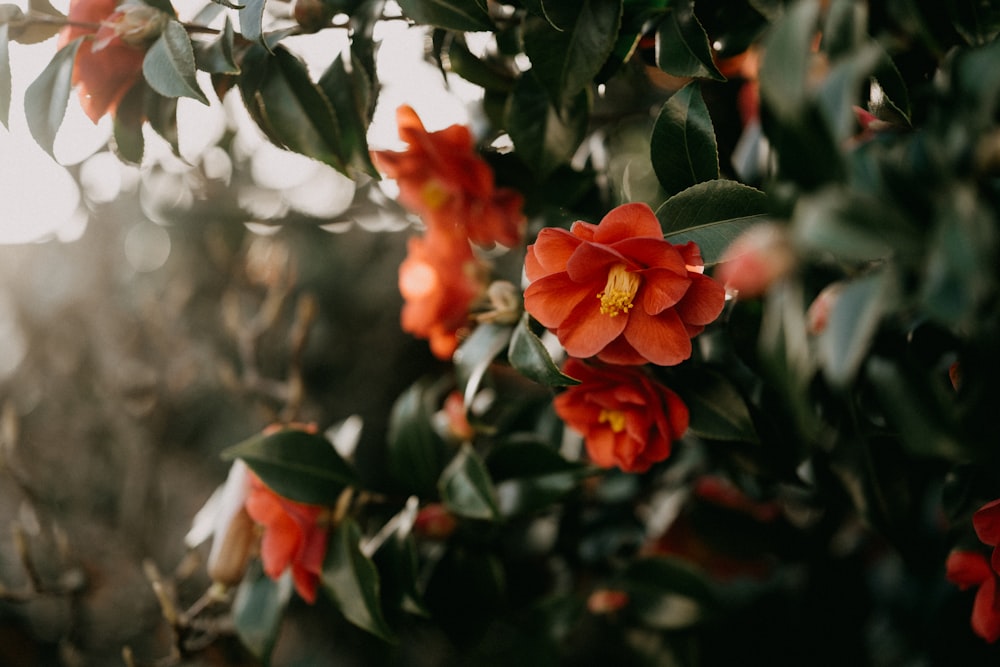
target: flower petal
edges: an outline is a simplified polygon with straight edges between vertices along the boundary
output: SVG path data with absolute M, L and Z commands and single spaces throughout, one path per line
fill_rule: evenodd
M 704 275 L 692 272 L 688 274 L 691 279 L 691 287 L 677 305 L 676 309 L 681 318 L 685 323 L 697 325 L 706 325 L 716 320 L 724 308 L 725 302 L 725 289 L 720 283 Z
M 657 315 L 666 309 L 679 303 L 687 294 L 692 283 L 686 270 L 682 276 L 672 271 L 658 268 L 645 270 L 641 274 L 643 283 L 640 288 L 642 307 L 648 315 Z
M 1000 639 L 1000 601 L 997 594 L 997 578 L 994 574 L 982 584 L 974 600 L 971 624 L 973 629 L 977 634 L 988 642 L 993 643 Z
M 985 557 L 979 552 L 960 550 L 954 550 L 948 556 L 946 562 L 946 578 L 963 590 L 973 586 L 978 586 L 993 576 L 990 566 Z
M 599 281 L 602 287 L 606 280 L 608 272 L 613 264 L 630 264 L 628 259 L 608 246 L 584 242 L 579 245 L 566 263 L 566 271 L 572 280 L 580 282 Z
M 594 238 L 597 242 L 610 244 L 630 237 L 640 237 L 663 238 L 663 233 L 659 222 L 651 208 L 647 204 L 638 202 L 618 206 L 608 213 L 600 222 Z
M 624 331 L 625 337 L 638 353 L 654 364 L 665 366 L 675 365 L 690 357 L 692 350 L 691 341 L 678 314 L 673 310 L 669 309 L 654 317 L 647 314 L 643 309 L 631 311 L 628 324 Z
M 569 355 L 580 358 L 587 358 L 597 354 L 625 330 L 630 318 L 622 315 L 612 317 L 600 313 L 600 299 L 590 297 L 589 292 L 574 308 L 558 328 L 557 336 Z
M 528 246 L 526 256 L 526 263 L 525 268 L 528 279 L 533 281 L 550 274 L 565 271 L 570 257 L 581 243 L 580 239 L 565 230 L 557 228 L 545 228 L 540 231 L 534 244 Z
M 982 506 L 973 514 L 973 525 L 977 535 L 982 542 L 991 546 L 997 546 L 1000 542 L 1000 498 Z
M 524 309 L 545 327 L 554 329 L 561 326 L 580 302 L 589 298 L 599 305 L 599 301 L 596 297 L 599 289 L 595 286 L 574 282 L 564 273 L 556 273 L 534 281 L 524 291 Z

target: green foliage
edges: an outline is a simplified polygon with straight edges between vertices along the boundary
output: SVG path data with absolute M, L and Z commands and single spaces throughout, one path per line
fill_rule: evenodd
M 165 97 L 190 97 L 207 105 L 209 101 L 199 87 L 195 77 L 195 59 L 192 45 L 185 28 L 178 21 L 170 20 L 166 24 L 161 35 L 148 50 L 143 61 L 143 74 L 150 87 Z
M 34 139 L 47 153 L 52 154 L 57 132 L 62 123 L 70 93 L 74 59 L 84 39 L 78 38 L 61 48 L 25 92 L 25 111 L 29 129 Z
M 259 563 L 255 563 L 238 588 L 233 601 L 233 620 L 236 631 L 244 645 L 265 665 L 270 664 L 270 657 L 275 646 L 285 610 L 292 596 L 293 586 L 291 574 L 287 573 L 278 580 L 272 580 L 264 575 Z
M 699 183 L 719 178 L 719 166 L 715 134 L 710 115 L 697 85 L 689 84 L 672 96 L 663 106 L 654 125 L 650 142 L 650 148 L 653 167 L 664 190 L 669 194 L 674 194 Z
M 442 473 L 438 485 L 441 498 L 449 510 L 460 516 L 472 519 L 489 520 L 497 520 L 500 516 L 497 493 L 485 464 L 475 450 L 468 445 L 464 444 Z
M 393 640 L 393 633 L 384 619 L 381 606 L 379 573 L 371 559 L 363 554 L 360 548 L 361 533 L 356 523 L 350 519 L 345 519 L 333 532 L 330 539 L 321 579 L 324 591 L 329 595 L 335 605 L 349 622 L 385 640 Z

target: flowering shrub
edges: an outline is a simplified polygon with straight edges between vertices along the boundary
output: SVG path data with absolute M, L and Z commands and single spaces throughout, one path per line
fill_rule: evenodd
M 130 536 L 151 586 L 131 595 L 161 613 L 113 647 L 131 665 L 230 660 L 232 664 L 810 664 L 996 664 L 1000 649 L 1000 496 L 994 382 L 1000 366 L 1000 12 L 986 3 L 644 0 L 369 0 L 213 2 L 192 12 L 164 1 L 73 0 L 66 15 L 43 1 L 0 7 L 0 121 L 9 124 L 10 55 L 57 35 L 51 59 L 23 94 L 28 131 L 50 155 L 71 103 L 95 121 L 112 116 L 108 146 L 140 184 L 111 203 L 91 193 L 83 202 L 98 223 L 80 232 L 127 257 L 134 268 L 108 282 L 137 304 L 114 353 L 158 349 L 163 364 L 119 364 L 95 403 L 110 404 L 107 420 L 71 420 L 102 441 L 166 443 L 175 466 L 136 476 L 149 448 L 132 450 L 105 473 L 171 515 L 163 526 L 192 525 L 186 537 L 154 550 L 142 506 L 122 500 L 114 511 L 148 531 Z M 19 452 L 56 441 L 41 410 L 54 386 L 28 373 L 87 382 L 106 354 L 54 354 L 50 333 L 9 339 L 33 353 L 0 374 L 0 471 L 16 483 L 0 487 L 0 507 L 20 507 L 9 558 L 0 559 L 0 616 L 36 629 L 36 596 L 65 600 L 75 621 L 51 633 L 67 665 L 82 662 L 91 621 L 111 578 L 94 575 L 98 557 L 74 563 L 59 521 L 34 516 L 70 505 L 59 486 L 37 491 Z M 391 51 L 400 35 L 416 35 L 445 104 L 393 98 Z M 192 156 L 185 114 L 204 105 L 226 119 L 211 144 Z M 0 297 L 0 323 L 28 321 L 70 289 L 60 282 L 51 295 L 11 306 Z M 128 202 L 155 222 L 149 235 L 107 231 Z M 35 566 L 38 553 L 59 553 L 68 573 Z M 58 323 L 101 320 L 110 309 L 94 306 Z M 140 260 L 166 246 L 170 260 L 147 272 Z M 378 124 L 394 116 L 399 148 Z M 36 476 L 56 457 L 30 457 Z M 97 162 L 74 170 L 85 187 Z M 232 465 L 223 483 L 217 457 Z M 200 456 L 206 470 L 185 475 Z

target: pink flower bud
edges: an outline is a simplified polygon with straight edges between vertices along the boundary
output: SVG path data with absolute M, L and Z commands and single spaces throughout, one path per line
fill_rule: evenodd
M 837 282 L 829 285 L 820 292 L 809 307 L 806 314 L 806 325 L 808 333 L 812 335 L 818 335 L 824 331 L 828 325 L 829 317 L 843 287 L 843 283 Z
M 449 537 L 457 527 L 457 520 L 441 503 L 430 504 L 419 510 L 414 525 L 414 532 L 419 536 L 436 540 L 443 540 Z
M 587 608 L 590 613 L 597 615 L 607 615 L 618 611 L 625 607 L 629 601 L 629 597 L 624 591 L 609 589 L 597 589 L 591 593 L 587 600 Z
M 774 223 L 760 223 L 750 227 L 743 232 L 727 247 L 715 272 L 715 278 L 725 285 L 727 289 L 738 292 L 740 296 L 750 298 L 762 295 L 775 283 L 791 273 L 795 265 L 795 257 L 786 230 L 781 226 Z

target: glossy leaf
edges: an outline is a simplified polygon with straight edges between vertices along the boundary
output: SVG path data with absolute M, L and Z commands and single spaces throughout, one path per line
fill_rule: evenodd
M 170 20 L 166 24 L 161 35 L 146 52 L 142 68 L 144 78 L 153 90 L 166 97 L 189 97 L 208 105 L 208 99 L 201 90 L 195 77 L 195 60 L 192 44 L 185 28 L 177 20 Z
M 463 341 L 453 356 L 459 388 L 463 393 L 466 405 L 471 404 L 490 365 L 508 346 L 512 333 L 512 327 L 505 325 L 486 323 L 477 327 L 470 336 Z
M 239 74 L 240 69 L 235 60 L 233 49 L 235 37 L 233 26 L 227 14 L 222 31 L 217 38 L 208 42 L 200 41 L 195 43 L 195 49 L 194 53 L 197 67 L 200 70 L 216 74 Z
M 473 519 L 488 520 L 498 520 L 500 513 L 496 492 L 488 471 L 482 459 L 471 446 L 466 444 L 460 450 L 443 472 L 438 483 L 441 498 L 450 511 L 459 516 Z
M 656 30 L 656 61 L 659 68 L 672 75 L 679 77 L 705 78 L 725 82 L 725 77 L 715 66 L 711 47 L 707 34 L 695 15 L 693 0 L 682 0 L 673 5 Z
M 458 31 L 486 31 L 494 29 L 488 15 L 475 0 L 397 0 L 400 7 L 405 15 L 419 24 L 428 25 Z
M 728 378 L 719 373 L 708 369 L 700 369 L 696 372 L 683 372 L 682 381 L 676 383 L 675 389 L 688 407 L 690 415 L 690 431 L 700 437 L 715 440 L 757 443 L 758 436 L 745 399 Z
M 421 380 L 408 387 L 397 399 L 390 414 L 388 433 L 388 452 L 387 469 L 394 479 L 406 492 L 414 493 L 426 498 L 436 496 L 437 482 L 448 461 L 451 449 L 433 429 L 433 418 L 441 403 L 443 391 L 427 380 Z
M 530 330 L 528 315 L 524 314 L 512 334 L 508 351 L 508 360 L 515 369 L 523 375 L 541 384 L 549 386 L 566 386 L 579 384 L 579 381 L 564 374 L 553 361 L 547 350 L 540 339 Z
M 380 597 L 380 584 L 379 573 L 371 559 L 362 553 L 359 546 L 361 537 L 360 529 L 352 518 L 345 518 L 331 534 L 321 577 L 323 589 L 348 621 L 360 628 L 384 640 L 392 641 L 394 636 L 383 615 Z
M 424 605 L 422 593 L 420 589 L 420 565 L 416 539 L 412 533 L 402 537 L 398 534 L 389 537 L 372 556 L 380 577 L 382 599 L 385 603 L 384 608 L 388 613 L 394 608 L 407 613 L 427 618 L 428 613 Z
M 295 429 L 285 429 L 266 435 L 257 435 L 223 451 L 222 456 L 225 460 L 241 459 L 276 493 L 291 500 L 309 504 L 333 506 L 346 486 L 352 486 L 358 483 L 356 474 L 346 461 L 340 457 L 333 446 L 324 436 Z
M 566 108 L 555 107 L 534 75 L 529 72 L 518 78 L 510 103 L 508 115 L 508 131 L 519 154 L 525 162 L 539 177 L 544 178 L 569 161 L 586 135 L 590 106 L 590 94 L 581 90 Z
M 263 20 L 265 0 L 246 0 L 243 5 L 238 11 L 240 27 L 240 32 L 244 38 L 251 42 L 256 42 L 263 43 Z M 220 0 L 212 0 L 217 2 Z
M 663 188 L 668 194 L 674 194 L 698 183 L 719 178 L 719 160 L 713 124 L 699 88 L 696 84 L 690 84 L 675 94 L 663 105 L 653 127 L 650 145 L 650 155 L 655 173 Z
M 635 559 L 624 571 L 620 585 L 629 597 L 629 612 L 649 627 L 664 630 L 674 630 L 695 625 L 716 611 L 719 605 L 718 595 L 702 573 L 681 559 L 669 557 Z
M 464 79 L 481 87 L 485 90 L 503 92 L 510 92 L 514 85 L 514 77 L 510 72 L 496 64 L 480 59 L 471 52 L 463 39 L 456 37 L 448 43 L 447 56 L 450 70 Z
M 855 377 L 870 347 L 882 319 L 896 298 L 896 287 L 892 273 L 888 271 L 879 271 L 848 283 L 840 292 L 830 313 L 827 326 L 820 335 L 817 353 L 819 363 L 828 381 L 836 387 L 846 387 Z
M 72 73 L 76 54 L 82 43 L 83 36 L 72 41 L 57 52 L 35 80 L 28 87 L 25 92 L 25 113 L 29 130 L 39 146 L 52 156 L 56 136 L 64 118 L 72 85 Z
M 259 561 L 254 561 L 237 590 L 232 605 L 233 622 L 236 632 L 244 646 L 265 665 L 270 664 L 270 658 L 277 639 L 283 617 L 293 591 L 293 584 L 290 571 L 276 581 L 270 579 L 263 573 Z
M 251 47 L 240 65 L 247 74 L 240 78 L 240 89 L 245 103 L 256 123 L 273 142 L 282 147 L 318 160 L 346 173 L 345 157 L 341 143 L 338 121 L 333 106 L 317 85 L 311 80 L 304 62 L 283 47 L 277 47 L 269 54 L 262 45 Z
M 0 25 L 0 121 L 5 129 L 9 129 L 9 117 L 12 89 L 12 81 L 9 56 L 8 29 L 7 23 Z
M 370 82 L 361 62 L 355 57 L 349 72 L 342 55 L 338 56 L 318 81 L 318 85 L 332 105 L 339 125 L 340 137 L 342 144 L 341 153 L 346 159 L 350 170 L 358 174 L 364 173 L 377 179 L 379 175 L 371 160 L 367 139 L 367 128 L 370 121 L 369 110 L 372 106 L 372 97 L 374 93 Z
M 524 50 L 531 61 L 533 73 L 556 106 L 560 107 L 574 99 L 596 76 L 615 45 L 622 13 L 622 0 L 581 0 L 577 2 L 553 5 L 548 14 L 553 22 L 530 14 L 524 24 Z
M 543 17 L 555 30 L 563 30 L 551 17 L 547 9 L 547 5 L 551 4 L 553 0 L 523 0 L 523 4 L 526 10 L 536 16 Z

